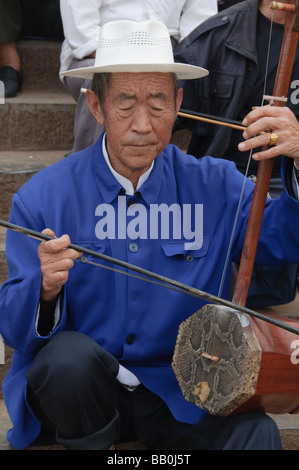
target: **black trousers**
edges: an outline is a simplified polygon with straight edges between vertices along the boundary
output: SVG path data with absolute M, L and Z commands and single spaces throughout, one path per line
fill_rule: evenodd
M 223 418 L 208 415 L 204 420 L 194 426 L 186 423 L 177 422 L 161 399 L 141 384 L 134 391 L 130 391 L 120 384 L 116 378 L 119 367 L 118 361 L 90 338 L 80 333 L 72 332 L 63 332 L 54 335 L 47 345 L 40 350 L 26 376 L 31 393 L 31 406 L 45 427 L 55 433 L 57 441 L 70 449 L 85 450 L 103 450 L 118 442 L 137 440 L 144 443 L 149 450 L 211 450 L 222 449 L 235 450 L 239 449 L 250 450 L 264 449 L 268 450 L 281 449 L 280 437 L 275 421 L 262 413 L 251 413 Z
M 20 39 L 20 35 L 30 37 L 38 37 L 59 40 L 63 40 L 64 36 L 60 10 L 59 0 L 0 0 L 0 42 L 15 42 Z

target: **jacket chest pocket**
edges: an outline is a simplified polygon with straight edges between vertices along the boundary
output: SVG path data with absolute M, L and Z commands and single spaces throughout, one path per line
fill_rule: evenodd
M 204 96 L 207 108 L 207 112 L 214 115 L 221 116 L 225 115 L 225 112 L 232 99 L 235 87 L 235 76 L 230 74 L 214 72 L 212 71 L 204 82 Z
M 181 241 L 177 243 L 173 242 L 164 243 L 162 246 L 163 251 L 167 258 L 175 260 L 179 262 L 186 261 L 190 263 L 198 261 L 206 256 L 208 252 L 209 246 L 209 238 L 203 238 L 200 248 L 196 249 L 188 249 L 188 243 Z

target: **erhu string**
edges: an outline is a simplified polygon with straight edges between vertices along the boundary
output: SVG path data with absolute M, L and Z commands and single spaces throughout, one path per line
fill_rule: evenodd
M 241 205 L 244 193 L 245 185 L 246 181 L 248 177 L 250 165 L 252 159 L 253 149 L 251 149 L 248 158 L 243 184 L 241 190 L 235 217 L 231 234 L 228 248 L 225 261 L 221 279 L 218 293 L 218 297 L 221 297 L 222 295 L 224 283 L 227 273 L 229 263 L 232 249 L 233 242 L 235 234 L 237 223 L 239 216 Z M 268 44 L 267 53 L 266 65 L 265 70 L 264 85 L 261 106 L 263 106 L 266 93 L 268 74 L 269 62 L 272 36 L 273 26 L 275 12 L 273 9 L 270 24 Z
M 250 164 L 252 159 L 253 149 L 251 149 L 249 153 L 248 159 L 238 203 L 231 234 L 227 251 L 217 297 L 221 298 L 225 281 L 231 258 L 231 254 L 236 230 L 240 212 L 242 202 L 244 194 L 245 187 L 249 172 Z M 268 45 L 267 52 L 267 57 L 265 69 L 264 83 L 261 106 L 263 106 L 266 93 L 268 74 L 269 62 L 271 46 L 272 35 L 274 16 L 275 12 L 272 10 L 269 33 Z M 204 353 L 210 353 L 212 339 L 213 335 L 211 334 L 205 349 Z M 211 329 L 214 329 L 216 322 L 216 317 L 217 313 L 215 309 L 211 324 Z M 203 376 L 207 375 L 207 371 L 203 372 Z M 207 360 L 203 354 L 203 361 Z

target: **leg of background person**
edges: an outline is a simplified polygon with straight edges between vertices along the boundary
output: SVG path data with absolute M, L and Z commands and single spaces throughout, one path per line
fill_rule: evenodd
M 17 51 L 16 44 L 20 35 L 22 20 L 22 12 L 19 0 L 0 0 L 0 80 L 3 81 L 5 89 L 5 97 L 9 97 L 16 96 L 17 92 L 20 90 L 22 79 L 20 72 L 21 66 L 19 55 Z
M 107 449 L 118 440 L 120 431 L 120 419 L 118 409 L 118 390 L 121 386 L 116 379 L 119 368 L 119 364 L 117 360 L 86 335 L 74 332 L 62 332 L 53 336 L 49 343 L 40 350 L 26 376 L 29 387 L 35 398 L 30 404 L 37 416 L 45 425 L 52 422 L 52 428 L 56 429 L 56 441 L 70 449 L 87 450 L 102 450 Z M 47 416 L 47 420 L 43 422 L 43 415 Z
M 91 145 L 97 141 L 104 129 L 102 126 L 100 126 L 90 111 L 86 101 L 86 97 L 84 93 L 80 92 L 81 88 L 91 88 L 91 80 L 80 79 L 71 77 L 65 77 L 65 84 L 70 94 L 72 95 L 76 102 L 76 107 L 74 123 L 74 140 L 73 151 L 75 152 L 83 149 Z M 94 59 L 84 59 L 82 60 L 73 60 L 69 68 L 70 69 L 75 69 L 83 67 L 88 67 L 94 65 Z
M 21 2 L 23 19 L 21 32 L 22 36 L 47 39 L 52 39 L 60 41 L 64 39 L 63 29 L 60 12 L 60 4 L 59 0 L 22 0 Z
M 22 22 L 22 11 L 19 0 L 0 0 L 0 42 L 5 43 L 16 42 L 18 39 L 20 34 Z

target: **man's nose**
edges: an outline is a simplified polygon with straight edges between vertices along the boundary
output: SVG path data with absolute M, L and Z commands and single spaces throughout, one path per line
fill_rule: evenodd
M 138 108 L 137 108 L 135 113 L 134 115 L 134 119 L 132 127 L 134 131 L 141 133 L 147 133 L 151 131 L 152 127 L 151 123 L 151 119 L 149 111 L 144 107 L 140 107 Z

